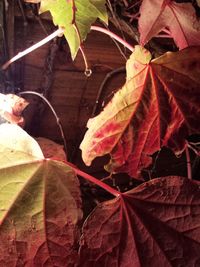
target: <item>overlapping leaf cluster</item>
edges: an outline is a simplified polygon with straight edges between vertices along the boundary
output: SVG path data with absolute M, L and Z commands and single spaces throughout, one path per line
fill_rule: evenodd
M 174 53 L 167 53 L 159 58 L 152 60 L 149 52 L 141 47 L 137 46 L 127 63 L 127 80 L 125 84 L 116 94 L 111 101 L 98 116 L 89 120 L 87 127 L 89 128 L 80 147 L 82 150 L 82 156 L 85 163 L 89 166 L 94 158 L 108 154 L 112 157 L 106 168 L 109 172 L 126 172 L 132 177 L 141 179 L 141 170 L 147 167 L 151 162 L 150 156 L 164 146 L 171 148 L 176 154 L 180 154 L 184 150 L 185 142 L 185 138 L 190 134 L 200 132 L 199 123 L 200 110 L 199 106 L 200 96 L 199 89 L 200 85 L 199 66 L 199 62 L 200 56 L 198 47 L 187 47 L 193 45 L 198 45 L 200 42 L 200 24 L 195 12 L 195 10 L 191 3 L 177 3 L 171 0 L 156 1 L 143 0 L 140 9 L 140 17 L 138 22 L 140 35 L 140 44 L 144 45 L 153 37 L 163 30 L 167 30 L 174 39 L 179 48 L 188 48 L 182 51 Z
M 80 238 L 80 222 L 82 214 L 79 183 L 74 168 L 70 164 L 44 158 L 42 151 L 34 139 L 16 125 L 4 124 L 0 126 L 0 265 L 13 267 L 20 266 L 51 266 L 66 267 L 78 266 L 83 267 L 96 266 L 144 267 L 165 266 L 200 266 L 200 193 L 199 184 L 186 178 L 173 176 L 160 178 L 149 181 L 125 193 L 117 192 L 118 197 L 100 204 L 90 215 L 84 224 Z M 191 3 L 180 4 L 169 0 L 143 0 L 140 10 L 139 28 L 141 45 L 145 43 L 164 29 L 170 32 L 178 47 L 186 49 L 173 53 L 171 52 L 153 60 L 150 52 L 141 46 L 136 46 L 126 65 L 127 73 L 126 83 L 115 95 L 111 101 L 99 115 L 88 122 L 88 130 L 81 145 L 83 158 L 88 166 L 95 157 L 110 154 L 111 158 L 105 169 L 111 172 L 126 172 L 133 178 L 141 179 L 141 170 L 152 162 L 149 156 L 164 146 L 170 147 L 177 153 L 181 153 L 185 147 L 185 139 L 188 134 L 200 132 L 199 120 L 200 116 L 200 46 L 185 48 L 189 45 L 198 45 L 200 38 L 198 22 Z M 69 43 L 74 57 L 80 44 L 84 40 L 91 25 L 98 17 L 106 21 L 105 1 L 81 0 L 41 0 L 41 11 L 50 11 L 55 24 L 65 28 L 65 35 Z M 21 116 L 21 109 L 16 109 L 16 105 L 3 107 L 4 101 L 0 110 L 3 115 L 7 111 L 13 119 L 14 115 Z M 108 186 L 101 184 L 102 187 L 112 193 Z M 12 123 L 18 124 L 18 120 L 9 120 Z M 7 121 L 9 116 L 4 116 Z
M 0 218 L 0 262 L 2 266 L 48 266 L 69 267 L 76 266 L 131 266 L 155 266 L 159 263 L 166 266 L 175 265 L 183 265 L 190 266 L 199 264 L 200 234 L 200 190 L 198 184 L 182 177 L 165 177 L 153 180 L 125 193 L 119 193 L 117 198 L 98 205 L 85 222 L 81 239 L 79 239 L 79 224 L 82 217 L 79 183 L 72 167 L 67 164 L 49 159 L 45 159 L 36 141 L 16 125 L 2 124 L 0 128 Z M 79 240 L 79 253 L 77 250 Z

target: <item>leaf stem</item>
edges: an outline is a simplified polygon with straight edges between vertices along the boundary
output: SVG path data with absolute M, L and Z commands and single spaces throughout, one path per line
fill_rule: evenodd
M 113 38 L 117 41 L 123 45 L 132 52 L 134 51 L 134 47 L 132 46 L 120 37 L 114 33 L 109 30 L 106 29 L 98 26 L 91 26 L 91 30 L 95 30 L 96 31 L 101 32 L 111 37 L 112 38 Z
M 111 194 L 116 197 L 118 197 L 122 194 L 121 193 L 108 185 L 104 183 L 100 180 L 80 170 L 73 164 L 69 162 L 67 162 L 68 165 L 72 167 L 76 174 L 93 183 L 99 186 Z
M 65 137 L 64 132 L 64 131 L 60 122 L 60 120 L 51 104 L 47 99 L 46 97 L 45 97 L 41 94 L 37 92 L 33 91 L 23 91 L 25 92 L 20 92 L 19 95 L 23 95 L 28 94 L 35 95 L 41 98 L 48 106 L 51 110 L 55 118 L 60 131 L 63 142 L 64 147 L 66 155 L 67 157 L 67 146 Z
M 192 179 L 192 175 L 191 162 L 189 148 L 187 143 L 186 142 L 185 151 L 186 155 L 187 169 L 187 173 L 188 179 L 192 180 L 190 179 Z
M 80 44 L 80 48 L 79 48 L 81 52 L 84 62 L 85 66 L 85 70 L 84 74 L 88 77 L 90 77 L 92 74 L 92 70 L 89 68 L 87 58 L 83 49 L 81 45 Z
M 21 52 L 20 52 L 15 56 L 9 60 L 4 64 L 3 65 L 1 68 L 3 70 L 4 70 L 12 63 L 24 56 L 33 51 L 41 46 L 45 44 L 54 38 L 61 35 L 61 33 L 62 35 L 64 30 L 61 28 L 58 29 L 48 36 L 35 44 L 32 46 L 28 48 Z
M 16 61 L 26 55 L 38 48 L 45 44 L 51 40 L 56 37 L 62 36 L 62 35 L 64 32 L 64 28 L 61 27 L 55 31 L 51 34 L 37 43 L 21 52 L 20 52 L 15 56 L 2 65 L 1 69 L 4 70 L 8 68 L 10 64 Z M 97 26 L 91 26 L 91 30 L 93 30 L 105 33 L 105 34 L 111 36 L 109 37 L 113 38 L 123 45 L 133 53 L 134 47 L 129 44 L 124 40 L 117 35 L 110 31 L 104 28 Z

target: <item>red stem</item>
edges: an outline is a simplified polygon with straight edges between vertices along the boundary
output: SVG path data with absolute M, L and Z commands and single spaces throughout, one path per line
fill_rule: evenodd
M 132 46 L 124 40 L 117 35 L 110 31 L 104 28 L 96 26 L 91 26 L 91 30 L 93 30 L 104 33 L 104 34 L 108 35 L 112 38 L 113 38 L 123 45 L 132 52 L 134 51 L 134 47 Z
M 116 197 L 118 197 L 122 194 L 121 193 L 113 188 L 106 184 L 94 177 L 78 169 L 76 166 L 69 162 L 66 163 L 71 167 L 72 167 L 76 174 L 95 184 L 99 186 L 111 194 Z

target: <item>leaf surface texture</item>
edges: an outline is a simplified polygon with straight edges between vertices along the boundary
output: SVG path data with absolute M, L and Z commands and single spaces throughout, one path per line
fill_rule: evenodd
M 81 241 L 80 257 L 81 267 L 92 266 L 98 267 L 102 266 L 106 267 L 113 266 L 128 267 L 132 266 L 137 267 L 152 267 L 163 266 L 167 267 L 176 266 L 198 266 L 200 263 L 200 257 L 199 253 L 200 245 L 200 187 L 186 178 L 178 177 L 163 177 L 146 183 L 124 194 L 120 197 L 111 201 L 104 202 L 97 207 L 89 217 L 86 222 L 83 229 L 83 235 Z
M 135 50 L 128 61 L 126 66 L 127 72 L 127 80 L 124 86 L 115 94 L 113 98 L 99 115 L 89 120 L 87 125 L 88 129 L 82 142 L 80 147 L 82 150 L 82 157 L 86 165 L 90 165 L 93 159 L 110 153 L 111 159 L 106 168 L 109 172 L 125 172 L 135 178 L 140 178 L 140 171 L 151 163 L 151 155 L 162 147 L 166 146 L 172 149 L 175 153 L 179 154 L 184 150 L 185 144 L 185 139 L 188 134 L 196 133 L 200 133 L 200 126 L 199 122 L 200 116 L 200 47 L 187 48 L 178 52 L 169 52 L 160 57 L 150 61 L 151 57 L 150 53 L 145 49 L 137 45 Z

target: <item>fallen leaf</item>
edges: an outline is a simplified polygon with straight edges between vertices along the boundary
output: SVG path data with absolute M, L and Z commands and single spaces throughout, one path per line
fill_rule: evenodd
M 80 266 L 83 267 L 89 266 L 102 267 L 118 266 L 123 267 L 156 267 L 163 266 L 167 267 L 176 266 L 200 266 L 200 260 L 200 191 L 199 186 L 195 184 L 186 178 L 178 177 L 164 177 L 149 181 L 113 200 L 102 203 L 92 212 L 84 224 L 80 250 Z
M 113 98 L 99 115 L 89 120 L 87 125 L 88 129 L 82 142 L 80 147 L 82 150 L 82 158 L 86 165 L 90 165 L 93 159 L 99 156 L 110 154 L 111 160 L 107 167 L 110 172 L 126 172 L 133 178 L 141 178 L 140 171 L 151 163 L 150 156 L 164 146 L 171 148 L 176 154 L 180 154 L 184 150 L 185 144 L 185 139 L 188 134 L 196 133 L 200 133 L 200 126 L 199 122 L 200 114 L 200 52 L 200 47 L 194 47 L 185 49 L 175 53 L 169 52 L 158 58 L 150 62 L 150 53 L 140 46 L 136 46 L 135 50 L 127 62 L 127 80 L 124 86 L 115 94 Z
M 188 46 L 196 45 L 200 45 L 200 23 L 198 19 L 194 8 L 191 3 L 176 3 L 175 1 L 167 0 L 143 0 L 140 9 L 139 27 L 140 37 L 140 44 L 145 45 L 152 37 L 156 36 L 159 32 L 165 28 L 169 30 L 172 37 L 179 48 L 182 49 Z
M 47 160 L 42 157 L 38 158 L 38 152 L 36 153 L 39 147 L 36 141 L 30 137 L 28 138 L 24 133 L 16 136 L 16 131 L 12 131 L 17 125 L 8 125 L 13 127 L 3 136 L 0 134 L 1 145 L 0 146 L 0 231 L 0 266 L 7 266 L 12 267 L 21 266 L 34 267 L 45 266 L 56 266 L 61 267 L 65 266 L 74 267 L 77 261 L 77 254 L 76 247 L 79 235 L 77 224 L 82 217 L 80 192 L 78 180 L 72 168 L 61 162 L 51 160 Z M 27 149 L 26 144 L 32 149 Z M 6 141 L 11 138 L 11 142 Z M 13 141 L 17 139 L 17 144 Z M 32 148 L 35 144 L 36 149 Z

